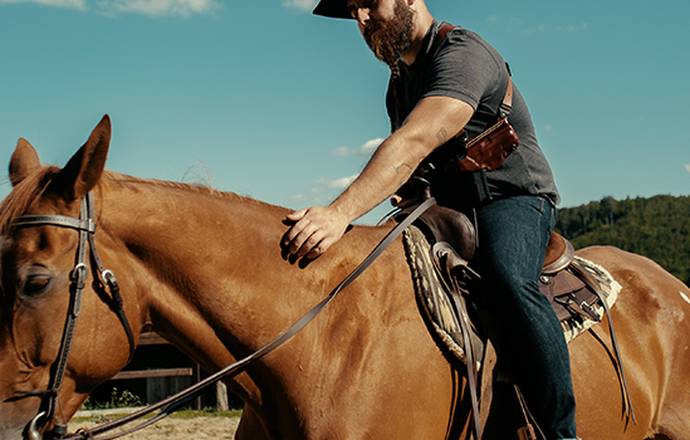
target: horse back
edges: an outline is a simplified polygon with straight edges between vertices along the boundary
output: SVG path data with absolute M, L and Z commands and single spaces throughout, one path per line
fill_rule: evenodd
M 636 425 L 625 426 L 621 413 L 622 403 L 616 371 L 611 358 L 610 343 L 605 322 L 594 328 L 590 334 L 577 340 L 570 346 L 573 377 L 577 397 L 579 434 L 585 438 L 602 438 L 602 430 L 608 430 L 605 438 L 645 438 L 661 432 L 672 439 L 681 439 L 673 433 L 690 432 L 690 376 L 686 375 L 690 368 L 690 319 L 686 319 L 690 313 L 690 290 L 687 286 L 650 259 L 609 246 L 593 246 L 579 250 L 577 254 L 606 268 L 622 287 L 618 301 L 612 310 L 613 321 L 618 338 L 638 420 Z

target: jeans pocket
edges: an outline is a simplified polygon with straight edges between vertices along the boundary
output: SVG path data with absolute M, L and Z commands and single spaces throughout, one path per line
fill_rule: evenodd
M 521 196 L 527 205 L 536 211 L 543 217 L 544 213 L 546 200 L 542 197 L 538 196 L 530 195 L 528 196 Z
M 545 212 L 546 201 L 543 197 L 539 196 L 537 197 L 538 201 L 538 207 L 539 211 L 543 216 Z
M 543 214 L 542 218 L 545 224 L 545 228 L 548 232 L 549 236 L 554 229 L 556 222 L 556 208 L 547 200 L 541 197 L 540 198 L 542 201 L 542 208 Z

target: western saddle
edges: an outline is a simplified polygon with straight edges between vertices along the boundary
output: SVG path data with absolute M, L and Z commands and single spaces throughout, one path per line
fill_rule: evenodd
M 461 335 L 459 344 L 464 346 L 464 363 L 466 364 L 472 403 L 475 435 L 479 434 L 477 372 L 482 362 L 483 341 L 485 337 L 476 333 L 477 325 L 470 318 L 466 301 L 472 301 L 481 276 L 469 266 L 477 248 L 477 236 L 474 225 L 467 216 L 455 210 L 435 204 L 413 223 L 423 235 L 430 248 L 428 252 L 433 268 L 453 306 L 460 329 L 456 334 Z M 559 320 L 566 329 L 566 322 L 601 321 L 606 314 L 617 364 L 620 371 L 619 379 L 624 398 L 626 419 L 635 419 L 618 348 L 607 304 L 601 289 L 601 285 L 583 269 L 582 262 L 576 258 L 573 245 L 562 235 L 553 232 L 548 243 L 539 284 L 540 291 L 548 298 Z M 395 217 L 399 222 L 406 214 L 406 209 Z M 436 317 L 425 316 L 425 319 L 433 321 Z M 435 314 L 427 309 L 427 315 Z

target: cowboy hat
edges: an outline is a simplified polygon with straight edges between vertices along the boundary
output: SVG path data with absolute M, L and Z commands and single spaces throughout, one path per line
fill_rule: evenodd
M 336 18 L 341 18 L 350 19 L 352 18 L 350 14 L 347 9 L 346 0 L 320 0 L 318 4 L 313 11 L 313 14 L 327 17 Z

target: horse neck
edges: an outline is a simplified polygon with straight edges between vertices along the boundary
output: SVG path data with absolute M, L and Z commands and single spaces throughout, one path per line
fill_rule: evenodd
M 385 228 L 354 228 L 325 254 L 303 269 L 282 260 L 279 241 L 286 228 L 281 222 L 287 210 L 230 195 L 215 195 L 207 191 L 141 182 L 128 185 L 104 184 L 100 201 L 99 229 L 113 242 L 102 241 L 119 268 L 135 271 L 131 288 L 142 310 L 143 320 L 210 369 L 218 369 L 270 342 L 317 302 L 359 263 L 386 232 Z M 404 402 L 410 388 L 394 386 L 390 378 L 414 377 L 414 384 L 422 370 L 435 371 L 435 390 L 450 400 L 450 379 L 445 361 L 429 340 L 417 312 L 409 276 L 399 276 L 408 270 L 399 243 L 386 253 L 290 343 L 265 357 L 238 379 L 240 396 L 266 421 L 280 421 L 281 428 L 306 438 L 304 429 L 324 429 L 322 437 L 332 426 L 323 409 L 332 403 L 332 393 L 362 398 L 356 391 L 362 375 L 373 390 L 363 401 L 366 407 L 381 394 L 395 396 L 394 400 Z M 117 273 L 122 283 L 131 277 L 123 271 Z M 402 363 L 413 364 L 402 369 Z
M 115 182 L 104 186 L 100 198 L 99 227 L 113 239 L 125 257 L 119 278 L 126 279 L 131 267 L 136 268 L 135 291 L 144 322 L 211 369 L 216 369 L 255 350 L 276 336 L 323 296 L 337 278 L 345 275 L 344 259 L 348 259 L 348 252 L 340 252 L 337 257 L 321 258 L 304 270 L 288 263 L 281 256 L 279 241 L 286 228 L 281 221 L 287 213 L 284 209 L 234 195 L 180 185 L 137 181 L 126 184 Z

